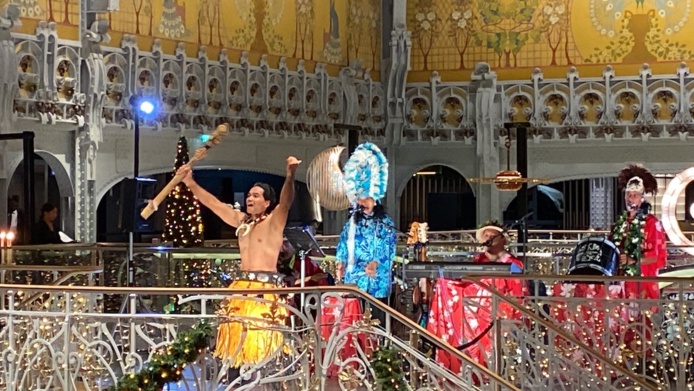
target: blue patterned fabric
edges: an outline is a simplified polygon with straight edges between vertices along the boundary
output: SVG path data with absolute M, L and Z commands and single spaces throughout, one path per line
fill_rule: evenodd
M 336 258 L 338 262 L 345 264 L 346 273 L 343 281 L 348 284 L 355 284 L 361 289 L 377 298 L 387 298 L 390 293 L 392 278 L 392 264 L 396 254 L 396 233 L 393 221 L 387 216 L 376 218 L 366 216 L 357 222 L 354 240 L 354 265 L 351 271 L 348 267 L 349 253 L 349 235 L 351 219 L 347 221 L 342 231 L 337 249 Z M 368 264 L 373 261 L 378 261 L 376 277 L 368 277 L 365 270 Z

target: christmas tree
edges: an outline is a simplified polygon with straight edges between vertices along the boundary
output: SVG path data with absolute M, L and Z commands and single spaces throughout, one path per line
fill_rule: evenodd
M 384 391 L 406 390 L 406 383 L 403 371 L 403 360 L 399 351 L 395 348 L 381 347 L 373 353 L 372 366 L 374 370 L 376 381 L 378 385 L 377 389 Z
M 167 198 L 166 207 L 166 220 L 164 233 L 162 238 L 164 242 L 171 242 L 174 247 L 193 247 L 201 244 L 203 239 L 203 226 L 201 214 L 200 205 L 197 199 L 184 183 L 179 183 Z M 187 142 L 185 137 L 181 137 L 178 142 L 177 147 L 177 152 L 174 165 L 174 174 L 182 166 L 189 162 L 189 154 Z

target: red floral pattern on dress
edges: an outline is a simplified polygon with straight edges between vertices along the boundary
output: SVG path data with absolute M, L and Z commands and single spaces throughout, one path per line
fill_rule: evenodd
M 483 333 L 493 320 L 491 293 L 480 285 L 460 280 L 438 279 L 435 285 L 431 303 L 430 315 L 427 329 L 453 346 L 458 347 L 474 339 Z M 522 280 L 510 278 L 483 278 L 481 282 L 492 287 L 497 290 L 503 295 L 513 300 L 511 296 L 520 297 L 527 293 Z M 487 333 L 475 344 L 466 349 L 465 353 L 481 365 L 486 365 L 492 352 L 492 333 Z M 461 373 L 461 362 L 443 351 L 437 351 L 436 358 L 439 363 L 455 373 Z M 520 319 L 520 313 L 507 303 L 500 303 L 499 309 L 501 317 L 509 319 Z M 509 253 L 505 253 L 495 262 L 512 263 L 522 269 L 523 265 L 519 259 Z M 485 253 L 480 253 L 475 258 L 476 263 L 490 262 Z

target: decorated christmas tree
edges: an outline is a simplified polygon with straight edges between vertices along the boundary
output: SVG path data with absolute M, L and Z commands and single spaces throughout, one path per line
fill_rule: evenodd
M 184 183 L 179 183 L 167 198 L 165 228 L 163 236 L 163 241 L 172 243 L 173 247 L 191 247 L 202 244 L 203 239 L 203 226 L 201 214 L 200 205 L 197 199 Z M 189 162 L 189 154 L 187 142 L 185 137 L 181 137 L 178 142 L 174 168 L 174 173 L 182 166 Z
M 400 353 L 397 349 L 390 347 L 381 347 L 373 353 L 372 364 L 379 390 L 384 391 L 404 390 L 407 388 L 405 378 L 403 371 L 403 360 Z

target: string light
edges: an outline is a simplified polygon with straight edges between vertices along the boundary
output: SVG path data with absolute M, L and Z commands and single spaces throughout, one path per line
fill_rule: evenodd
M 181 381 L 183 370 L 188 363 L 195 362 L 201 353 L 209 347 L 209 340 L 214 335 L 210 324 L 201 320 L 189 330 L 180 332 L 175 340 L 169 345 L 158 350 L 144 368 L 137 373 L 126 374 L 108 391 L 160 391 L 167 383 Z
M 166 205 L 166 228 L 162 236 L 163 241 L 172 243 L 172 247 L 193 247 L 202 244 L 204 227 L 202 221 L 200 206 L 199 202 L 190 189 L 183 183 L 179 183 L 168 197 Z M 174 173 L 182 166 L 188 163 L 190 159 L 187 142 L 185 138 L 180 136 L 177 147 L 177 153 L 174 165 Z
M 372 364 L 377 382 L 380 386 L 380 390 L 384 391 L 397 390 L 406 390 L 405 374 L 403 372 L 403 362 L 401 352 L 395 348 L 381 347 L 374 352 Z

